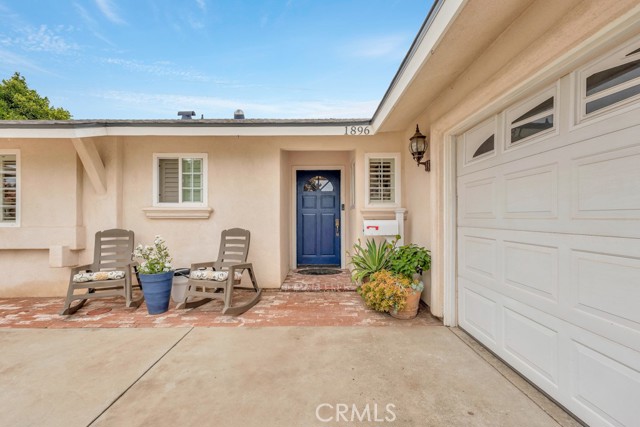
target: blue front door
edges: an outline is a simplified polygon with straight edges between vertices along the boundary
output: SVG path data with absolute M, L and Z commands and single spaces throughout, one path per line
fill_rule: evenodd
M 340 265 L 341 261 L 340 250 L 340 235 L 341 231 L 340 216 L 340 171 L 322 170 L 318 171 L 297 171 L 297 265 L 311 264 Z

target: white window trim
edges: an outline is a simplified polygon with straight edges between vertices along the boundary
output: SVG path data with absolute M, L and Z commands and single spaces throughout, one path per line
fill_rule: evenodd
M 356 163 L 354 159 L 351 163 L 350 168 L 350 209 L 354 209 L 356 204 Z
M 586 104 L 589 102 L 611 94 L 616 93 L 627 88 L 640 84 L 640 78 L 636 78 L 628 82 L 623 83 L 595 94 L 587 97 L 586 92 L 586 79 L 593 74 L 628 62 L 632 62 L 640 59 L 640 52 L 628 57 L 624 56 L 628 53 L 640 47 L 640 38 L 636 37 L 611 53 L 601 56 L 582 67 L 571 75 L 574 80 L 575 102 L 576 107 L 575 116 L 575 124 L 577 125 L 587 121 L 596 120 L 625 112 L 631 109 L 640 107 L 639 99 L 640 95 L 636 95 L 598 110 L 591 113 L 586 114 Z
M 208 153 L 153 153 L 153 163 L 152 167 L 153 173 L 153 193 L 152 197 L 154 207 L 181 207 L 185 208 L 192 207 L 208 207 Z M 182 158 L 203 158 L 202 179 L 203 187 L 202 185 L 203 198 L 202 202 L 189 202 L 167 203 L 159 202 L 158 198 L 159 186 L 158 179 L 159 181 L 158 170 L 159 160 L 168 158 L 179 158 L 179 171 L 180 181 L 182 177 L 181 173 L 182 169 Z M 181 198 L 181 183 L 179 193 Z
M 559 107 L 560 103 L 559 96 L 559 80 L 553 86 L 549 87 L 526 99 L 510 107 L 504 111 L 504 147 L 505 151 L 518 148 L 526 145 L 532 141 L 539 141 L 558 134 L 559 132 Z M 540 113 L 525 120 L 512 124 L 511 122 L 537 105 L 549 98 L 554 97 L 554 104 L 551 113 L 553 116 L 553 126 L 550 128 L 513 143 L 511 141 L 511 128 L 548 116 L 549 112 Z
M 4 223 L 0 222 L 0 227 L 20 227 L 21 221 L 21 203 L 22 199 L 21 194 L 21 188 L 22 190 L 20 175 L 21 177 L 21 169 L 20 150 L 16 149 L 0 149 L 0 155 L 16 155 L 16 218 L 15 222 L 11 223 Z
M 397 152 L 392 153 L 365 153 L 365 173 L 364 177 L 365 189 L 365 208 L 397 208 L 401 206 L 402 195 L 401 190 L 401 155 Z M 395 185 L 395 203 L 378 203 L 370 201 L 370 189 L 369 180 L 370 160 L 373 158 L 393 158 L 395 161 L 394 181 Z

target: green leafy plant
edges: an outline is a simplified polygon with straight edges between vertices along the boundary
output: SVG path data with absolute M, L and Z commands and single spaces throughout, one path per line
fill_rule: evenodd
M 389 264 L 389 257 L 393 246 L 384 240 L 378 244 L 374 239 L 368 239 L 364 248 L 361 244 L 360 240 L 353 246 L 353 255 L 349 254 L 351 258 L 350 264 L 353 266 L 352 273 L 353 280 L 357 282 L 361 282 L 369 277 L 373 274 L 387 268 Z
M 369 282 L 363 283 L 357 290 L 358 294 L 361 295 L 365 303 L 368 307 L 380 312 L 399 311 L 403 309 L 406 305 L 407 297 L 410 295 L 413 283 L 412 280 L 405 276 L 397 274 L 387 270 L 382 270 L 372 274 Z
M 156 236 L 153 245 L 145 245 L 147 246 L 138 245 L 135 249 L 133 253 L 134 256 L 142 260 L 138 269 L 139 273 L 144 274 L 157 274 L 172 271 L 173 268 L 171 264 L 172 260 L 169 253 L 164 239 L 160 236 Z
M 393 248 L 390 254 L 389 261 L 389 269 L 394 273 L 410 278 L 412 278 L 414 274 L 422 274 L 422 272 L 430 269 L 431 261 L 430 251 L 420 246 L 413 244 Z

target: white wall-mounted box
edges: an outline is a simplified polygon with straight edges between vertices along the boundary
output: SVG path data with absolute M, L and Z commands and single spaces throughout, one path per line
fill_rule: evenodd
M 395 236 L 399 234 L 399 230 L 398 221 L 394 220 L 363 220 L 363 231 L 365 236 Z

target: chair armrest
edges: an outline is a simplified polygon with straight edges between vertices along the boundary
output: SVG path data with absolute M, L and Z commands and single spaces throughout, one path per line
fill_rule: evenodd
M 233 264 L 229 266 L 229 277 L 233 277 L 237 269 L 238 270 L 244 270 L 248 268 L 252 269 L 253 271 L 253 266 L 254 265 L 249 262 L 245 262 L 237 264 Z
M 229 270 L 232 271 L 239 270 L 237 269 L 242 269 L 253 268 L 252 263 L 237 263 L 239 264 L 234 264 L 230 266 L 229 265 Z
M 94 265 L 92 264 L 86 264 L 88 265 L 84 265 L 73 267 L 71 270 L 71 274 L 72 276 L 76 274 L 82 272 L 80 271 L 92 270 L 94 269 Z
M 196 270 L 200 268 L 212 267 L 213 269 L 215 262 L 203 262 L 201 263 L 192 263 L 191 266 L 191 270 Z

